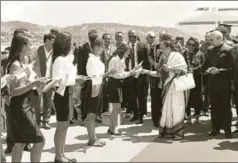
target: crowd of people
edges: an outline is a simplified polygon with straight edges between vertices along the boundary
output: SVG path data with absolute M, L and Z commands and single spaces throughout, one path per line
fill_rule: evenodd
M 156 33 L 150 30 L 146 35 L 146 42 L 141 42 L 135 30 L 129 30 L 127 43 L 123 32 L 118 31 L 115 35 L 115 44 L 112 43 L 112 37 L 110 33 L 104 33 L 101 37 L 97 30 L 89 30 L 88 35 L 89 41 L 81 46 L 73 43 L 72 34 L 68 32 L 53 29 L 43 37 L 44 44 L 38 48 L 35 53 L 32 49 L 32 37 L 28 29 L 18 29 L 14 32 L 11 44 L 1 56 L 2 69 L 1 88 L 2 99 L 4 98 L 7 121 L 7 148 L 1 154 L 2 161 L 5 161 L 5 153 L 12 153 L 12 162 L 21 162 L 23 150 L 31 151 L 30 162 L 40 162 L 45 139 L 40 129 L 52 129 L 49 122 L 52 114 L 56 114 L 57 125 L 54 137 L 55 151 L 55 162 L 77 162 L 76 159 L 67 157 L 64 150 L 67 137 L 67 132 L 69 125 L 78 119 L 85 123 L 88 134 L 88 146 L 102 147 L 107 144 L 96 137 L 95 122 L 101 122 L 103 113 L 110 112 L 110 123 L 107 133 L 111 135 L 121 136 L 118 118 L 122 110 L 125 109 L 125 115 L 132 123 L 143 124 L 143 120 L 147 113 L 147 105 L 148 95 L 151 99 L 151 116 L 154 127 L 158 128 L 159 138 L 170 136 L 178 141 L 184 138 L 184 130 L 186 126 L 192 124 L 192 117 L 196 118 L 194 123 L 200 123 L 200 116 L 207 116 L 210 109 L 211 113 L 212 130 L 208 135 L 213 136 L 219 135 L 222 128 L 225 132 L 226 139 L 232 138 L 232 108 L 235 107 L 238 116 L 238 41 L 230 36 L 231 32 L 231 26 L 222 23 L 217 28 L 206 33 L 204 42 L 200 42 L 197 38 L 191 37 L 185 42 L 184 38 L 180 36 L 174 37 L 164 30 L 159 33 L 159 44 L 156 43 Z M 187 76 L 191 73 L 195 86 L 190 88 L 187 87 L 180 91 L 175 81 L 182 77 Z M 191 114 L 191 107 L 195 110 L 194 115 Z M 234 124 L 238 127 L 238 121 Z

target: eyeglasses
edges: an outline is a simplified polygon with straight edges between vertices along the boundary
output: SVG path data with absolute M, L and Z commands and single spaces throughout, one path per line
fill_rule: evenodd
M 195 47 L 196 45 L 192 43 L 189 43 L 188 46 L 192 46 Z

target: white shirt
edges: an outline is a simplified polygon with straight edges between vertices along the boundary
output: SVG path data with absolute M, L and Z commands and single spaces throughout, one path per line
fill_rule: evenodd
M 130 73 L 129 72 L 125 72 L 126 65 L 125 64 L 125 60 L 120 58 L 118 55 L 112 58 L 111 59 L 109 63 L 108 70 L 109 71 L 113 70 L 111 69 L 115 69 L 118 71 L 114 74 L 110 76 L 117 79 L 122 79 L 126 78 L 130 76 Z
M 135 60 L 134 64 L 135 62 L 135 68 L 138 64 L 138 60 L 137 57 L 138 59 L 137 52 L 137 40 L 134 44 L 134 62 Z M 132 44 L 130 41 L 129 45 L 132 50 Z M 131 63 L 130 61 L 130 65 L 131 67 Z
M 52 49 L 49 51 L 48 52 L 45 46 L 44 47 L 45 55 L 47 60 L 46 63 L 46 72 L 45 77 L 51 77 L 51 70 L 52 66 L 51 68 L 52 64 L 52 53 L 53 49 Z
M 58 86 L 62 85 L 62 84 L 66 86 L 70 86 L 75 85 L 75 83 L 77 71 L 76 65 L 73 65 L 74 55 L 71 53 L 64 57 L 62 56 L 57 57 L 54 62 L 53 64 L 52 71 L 52 75 L 53 79 L 61 79 L 61 81 L 59 85 L 57 82 L 56 86 Z
M 100 56 L 97 56 L 93 54 L 89 53 L 89 56 L 86 67 L 86 71 L 88 76 L 91 77 L 92 81 L 92 85 L 98 85 L 102 83 L 102 77 L 103 79 L 102 75 L 104 74 L 105 70 L 105 66 L 101 60 L 100 61 Z

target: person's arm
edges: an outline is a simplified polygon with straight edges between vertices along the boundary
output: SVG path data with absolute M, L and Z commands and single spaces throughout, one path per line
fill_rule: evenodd
M 14 96 L 18 96 L 27 92 L 39 84 L 39 81 L 37 80 L 28 84 L 23 86 L 19 86 L 19 81 L 15 80 L 13 80 L 10 85 L 10 90 L 9 94 L 14 97 Z M 12 74 L 16 71 L 21 68 L 21 66 L 19 62 L 13 62 L 10 68 L 10 74 Z
M 117 72 L 114 74 L 110 76 L 116 79 L 123 79 L 129 77 L 131 74 L 131 72 Z M 114 58 L 112 58 L 109 63 L 108 69 L 110 73 L 111 70 L 115 70 L 119 67 L 117 67 L 118 63 L 117 64 L 118 61 Z M 119 63 L 119 66 L 122 66 L 122 63 Z
M 43 92 L 47 92 L 57 84 L 57 83 L 60 84 L 60 82 L 62 79 L 62 71 L 63 65 L 60 57 L 56 58 L 52 66 L 52 81 L 47 84 L 43 89 Z
M 142 70 L 142 74 L 147 74 L 153 77 L 160 77 L 159 72 L 157 71 L 152 71 L 144 69 Z

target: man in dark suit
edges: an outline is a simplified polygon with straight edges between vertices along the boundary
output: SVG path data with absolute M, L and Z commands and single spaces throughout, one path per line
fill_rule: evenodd
M 160 78 L 156 77 L 149 76 L 150 85 L 151 99 L 151 112 L 152 120 L 154 124 L 155 128 L 159 126 L 159 120 L 162 115 L 161 108 L 162 110 L 162 106 L 161 91 L 162 91 L 159 87 L 159 79 Z M 153 31 L 149 31 L 146 36 L 147 44 L 147 53 L 149 57 L 150 66 L 150 70 L 152 71 L 156 71 L 156 67 L 158 63 L 160 57 L 160 53 L 158 52 L 159 48 L 159 45 L 155 43 L 155 39 L 156 37 L 154 32 Z
M 53 43 L 55 39 L 55 35 L 53 35 L 50 33 L 44 35 L 44 45 L 40 46 L 37 51 L 36 61 L 34 69 L 38 76 L 39 77 L 46 77 L 51 78 L 52 76 L 52 61 L 53 47 Z M 49 124 L 48 125 L 50 118 L 51 114 L 52 102 L 52 97 L 53 89 L 51 89 L 51 90 L 45 93 L 43 93 L 43 97 L 40 97 L 39 101 L 37 103 L 35 113 L 36 111 L 36 120 L 38 125 L 46 129 L 50 129 L 51 128 Z M 43 120 L 41 122 L 41 113 L 40 115 L 41 107 L 41 98 L 43 98 L 43 103 L 42 112 L 43 112 L 42 116 Z
M 97 31 L 95 30 L 90 30 L 88 33 L 89 42 L 88 42 L 83 45 L 81 50 L 79 50 L 78 59 L 78 63 L 77 61 L 78 67 L 78 74 L 81 75 L 87 76 L 86 68 L 88 57 L 89 59 L 89 53 L 91 53 L 92 52 L 91 43 L 99 37 L 99 35 Z M 81 100 L 81 118 L 83 122 L 86 118 L 87 114 L 84 104 L 85 104 L 85 101 L 84 101 L 86 98 L 84 96 L 85 89 L 89 83 L 87 80 L 86 82 L 82 83 L 81 88 L 80 98 Z
M 129 96 L 127 97 L 129 110 L 132 110 L 134 115 L 133 116 L 131 120 L 132 121 L 139 119 L 138 125 L 143 123 L 143 116 L 147 114 L 147 104 L 148 86 L 147 75 L 145 74 L 141 74 L 137 77 L 130 77 L 124 80 L 125 82 L 126 88 L 127 86 L 129 93 L 125 93 Z M 131 51 L 127 59 L 126 60 L 126 70 L 129 71 L 134 68 L 141 62 L 143 61 L 142 68 L 145 69 L 149 70 L 150 69 L 150 65 L 149 61 L 145 44 L 144 44 L 139 41 L 138 41 L 136 32 L 134 30 L 130 30 L 128 33 L 129 41 L 129 46 Z
M 238 118 L 238 44 L 235 44 L 232 50 L 234 52 L 232 53 L 233 55 L 235 68 L 233 72 L 233 82 L 235 91 L 234 92 L 235 100 L 235 104 L 237 116 Z M 238 129 L 238 119 L 236 123 L 235 124 L 235 125 L 237 128 Z M 237 130 L 234 132 L 238 133 L 238 130 Z
M 212 131 L 208 134 L 211 136 L 215 136 L 220 133 L 220 129 L 224 129 L 227 138 L 232 138 L 231 129 L 232 114 L 230 105 L 231 89 L 231 81 L 233 66 L 234 68 L 233 61 L 233 57 L 231 51 L 231 47 L 224 43 L 223 36 L 221 32 L 214 30 L 210 35 L 210 41 L 213 48 L 209 48 L 208 53 L 206 57 L 205 62 L 203 69 L 209 74 L 208 78 L 209 86 L 209 90 L 211 98 L 211 113 L 212 127 Z

